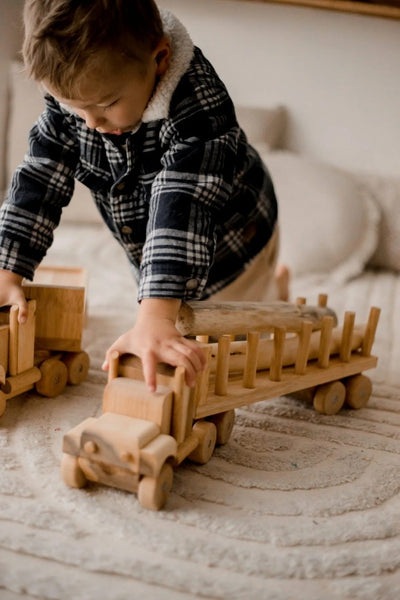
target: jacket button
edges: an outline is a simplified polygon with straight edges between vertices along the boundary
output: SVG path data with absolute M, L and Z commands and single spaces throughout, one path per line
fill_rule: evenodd
M 187 290 L 194 290 L 198 288 L 199 283 L 197 279 L 193 278 L 194 279 L 190 279 L 186 282 L 186 286 L 185 286 Z
M 125 188 L 125 183 L 121 183 L 117 185 L 117 189 L 120 191 L 124 190 Z
M 131 234 L 132 232 L 132 228 L 130 226 L 126 225 L 125 225 L 121 228 L 121 232 L 124 234 Z

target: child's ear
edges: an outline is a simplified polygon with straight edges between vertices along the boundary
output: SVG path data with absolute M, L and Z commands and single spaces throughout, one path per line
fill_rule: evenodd
M 154 52 L 155 58 L 157 65 L 157 75 L 164 75 L 168 67 L 170 62 L 171 52 L 171 48 L 170 39 L 165 35 L 160 41 L 157 46 Z

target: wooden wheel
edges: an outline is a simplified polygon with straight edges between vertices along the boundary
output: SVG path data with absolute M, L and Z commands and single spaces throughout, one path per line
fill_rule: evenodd
M 68 373 L 66 365 L 61 361 L 55 358 L 46 359 L 40 366 L 41 378 L 36 384 L 36 389 L 39 394 L 48 397 L 54 397 L 60 394 L 64 389 L 67 383 L 68 377 Z
M 160 510 L 165 504 L 168 498 L 172 486 L 173 478 L 173 469 L 170 463 L 165 463 L 162 468 L 158 477 L 145 476 L 140 480 L 138 488 L 138 498 L 140 503 L 144 508 L 152 510 Z
M 69 486 L 76 488 L 80 488 L 84 487 L 87 481 L 85 476 L 82 470 L 79 465 L 78 458 L 75 456 L 65 453 L 63 453 L 61 464 L 61 473 L 63 481 Z
M 214 415 L 208 420 L 215 424 L 217 432 L 216 441 L 216 445 L 222 445 L 227 443 L 230 437 L 234 425 L 235 417 L 235 410 L 230 410 L 225 412 Z
M 68 373 L 68 383 L 73 385 L 77 385 L 83 382 L 86 378 L 89 370 L 90 362 L 88 354 L 84 351 L 76 352 L 72 352 L 64 354 L 62 358 L 63 363 L 66 365 Z
M 372 389 L 372 385 L 371 381 L 367 376 L 359 374 L 349 378 L 345 381 L 346 391 L 346 403 L 351 407 L 355 409 L 363 408 L 367 403 L 371 395 Z
M 214 423 L 202 420 L 195 423 L 192 430 L 194 435 L 198 438 L 198 444 L 194 451 L 189 454 L 189 459 L 200 464 L 204 464 L 209 461 L 213 453 L 216 444 L 217 434 L 217 429 Z
M 319 386 L 316 391 L 313 402 L 315 410 L 323 414 L 332 415 L 340 411 L 344 403 L 346 392 L 344 384 L 339 381 L 335 381 Z

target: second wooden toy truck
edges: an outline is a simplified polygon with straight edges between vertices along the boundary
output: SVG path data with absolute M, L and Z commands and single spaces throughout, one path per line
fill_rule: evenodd
M 197 307 L 184 306 L 179 323 L 182 333 L 197 337 L 206 352 L 207 366 L 198 378 L 195 388 L 191 389 L 184 384 L 184 369 L 160 365 L 158 371 L 158 385 L 156 393 L 149 393 L 144 383 L 139 359 L 133 356 L 114 356 L 103 398 L 103 414 L 98 418 L 88 418 L 66 434 L 63 441 L 62 478 L 71 487 L 83 487 L 88 480 L 137 493 L 140 503 L 147 508 L 157 510 L 164 506 L 172 485 L 173 468 L 187 458 L 203 465 L 210 459 L 216 445 L 227 443 L 233 427 L 235 408 L 282 395 L 302 395 L 313 400 L 315 409 L 322 413 L 333 414 L 339 411 L 345 402 L 353 408 L 364 407 L 371 393 L 371 381 L 361 372 L 376 367 L 377 360 L 371 353 L 380 309 L 372 308 L 366 325 L 356 326 L 354 313 L 346 312 L 343 327 L 336 327 L 335 318 L 326 307 L 327 298 L 321 295 L 318 307 L 309 308 L 302 302 L 265 307 L 258 305 L 211 305 L 200 302 Z M 210 342 L 209 335 L 217 336 L 218 342 Z M 238 339 L 238 334 L 246 334 L 245 340 Z
M 80 269 L 56 267 L 41 267 L 37 272 L 34 283 L 24 283 L 24 289 L 28 302 L 28 317 L 25 324 L 18 323 L 18 307 L 14 306 L 0 309 L 0 415 L 4 412 L 7 400 L 32 389 L 45 396 L 52 397 L 61 393 L 67 384 L 80 384 L 87 376 L 89 365 L 89 358 L 86 352 L 82 350 L 81 343 L 85 314 L 85 289 L 84 272 Z

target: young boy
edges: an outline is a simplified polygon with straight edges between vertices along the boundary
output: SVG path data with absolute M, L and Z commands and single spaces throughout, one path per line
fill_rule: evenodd
M 23 52 L 27 73 L 43 86 L 47 108 L 31 130 L 28 153 L 15 173 L 0 218 L 0 305 L 18 304 L 21 322 L 26 318 L 27 305 L 21 288 L 22 277 L 31 278 L 50 245 L 64 206 L 71 200 L 75 178 L 90 188 L 101 215 L 125 251 L 137 275 L 139 308 L 136 324 L 108 349 L 103 369 L 107 369 L 111 351 L 128 352 L 141 356 L 146 383 L 154 391 L 156 362 L 185 366 L 189 386 L 204 365 L 203 353 L 195 342 L 182 337 L 174 326 L 181 301 L 212 298 L 246 299 L 259 300 L 271 280 L 276 261 L 277 235 L 277 206 L 272 183 L 261 161 L 238 126 L 232 102 L 221 80 L 176 18 L 166 11 L 161 17 L 153 0 L 26 0 L 24 15 L 25 37 Z M 287 293 L 286 271 L 279 276 L 282 297 Z

